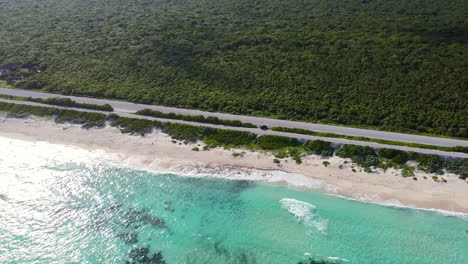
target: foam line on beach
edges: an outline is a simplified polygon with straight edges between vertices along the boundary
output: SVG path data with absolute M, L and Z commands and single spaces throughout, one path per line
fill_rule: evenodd
M 387 207 L 402 208 L 406 209 L 419 210 L 423 211 L 432 212 L 445 216 L 457 217 L 468 221 L 468 214 L 460 212 L 444 210 L 440 209 L 430 208 L 422 208 L 410 205 L 406 205 L 395 199 L 388 200 L 384 200 L 379 197 L 375 196 L 374 198 L 368 198 L 371 196 L 366 196 L 358 195 L 361 197 L 368 197 L 364 199 L 354 198 L 336 194 L 331 194 L 327 193 L 327 195 L 343 199 L 364 203 L 370 204 L 374 204 Z
M 168 169 L 164 169 L 158 165 L 159 161 L 158 157 L 151 157 L 151 164 L 144 164 L 138 160 L 142 157 L 136 156 L 127 156 L 106 151 L 101 148 L 90 149 L 82 147 L 81 143 L 77 145 L 58 143 L 51 143 L 41 138 L 47 138 L 45 135 L 35 134 L 37 141 L 14 139 L 10 137 L 0 137 L 0 141 L 4 141 L 6 147 L 11 142 L 25 142 L 17 146 L 21 149 L 31 151 L 30 146 L 36 146 L 38 151 L 45 151 L 43 157 L 45 158 L 57 155 L 61 155 L 67 160 L 72 162 L 94 164 L 104 163 L 113 166 L 130 168 L 138 170 L 144 170 L 156 173 L 169 173 L 192 177 L 214 177 L 235 180 L 248 180 L 279 184 L 284 184 L 291 187 L 316 190 L 347 199 L 353 199 L 357 201 L 377 204 L 389 206 L 431 211 L 444 215 L 451 216 L 456 216 L 464 219 L 468 219 L 468 214 L 454 211 L 445 210 L 430 208 L 422 208 L 413 206 L 409 203 L 403 204 L 398 200 L 383 200 L 376 196 L 360 195 L 346 195 L 352 197 L 340 196 L 341 191 L 339 188 L 324 181 L 298 173 L 292 173 L 280 170 L 270 169 L 260 169 L 253 167 L 232 166 L 217 164 L 211 168 L 209 165 L 182 165 Z M 41 123 L 32 122 L 27 125 L 35 128 Z M 60 130 L 67 130 L 74 126 L 62 126 Z M 52 149 L 56 149 L 57 153 L 51 153 Z M 86 133 L 86 131 L 78 130 L 82 133 Z M 26 144 L 27 141 L 33 145 Z

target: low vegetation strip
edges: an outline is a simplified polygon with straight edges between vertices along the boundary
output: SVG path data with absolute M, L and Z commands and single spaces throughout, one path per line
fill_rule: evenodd
M 48 99 L 36 98 L 29 97 L 24 99 L 27 101 L 45 104 L 61 106 L 87 109 L 105 111 L 112 112 L 114 109 L 109 104 L 105 104 L 101 105 L 96 104 L 78 103 L 68 98 L 46 98 Z
M 0 94 L 0 98 L 9 100 L 22 101 L 27 101 L 44 104 L 60 106 L 86 109 L 104 111 L 112 112 L 114 110 L 111 105 L 107 104 L 100 105 L 96 104 L 78 103 L 68 98 L 46 98 L 48 99 L 38 98 L 29 97 L 13 96 Z
M 228 120 L 220 119 L 217 117 L 211 116 L 205 117 L 202 115 L 185 115 L 173 113 L 165 113 L 148 109 L 144 109 L 139 111 L 134 114 L 160 118 L 180 120 L 211 124 L 229 126 L 236 127 L 257 128 L 257 126 L 251 123 L 245 123 L 238 120 Z
M 381 139 L 377 139 L 364 137 L 341 135 L 339 134 L 318 132 L 304 129 L 297 128 L 275 127 L 271 127 L 270 130 L 284 132 L 300 134 L 316 136 L 335 138 L 342 138 L 352 140 L 372 142 L 390 145 L 404 146 L 411 147 L 426 149 L 432 149 L 444 151 L 468 153 L 468 147 L 460 146 L 450 147 L 431 145 L 404 142 L 387 140 Z
M 150 133 L 157 128 L 174 139 L 189 142 L 203 141 L 206 145 L 203 150 L 218 147 L 230 148 L 237 147 L 247 148 L 253 150 L 267 150 L 275 153 L 275 163 L 281 163 L 280 159 L 291 158 L 300 164 L 304 155 L 314 154 L 326 157 L 334 155 L 345 158 L 349 158 L 368 172 L 372 172 L 376 167 L 385 169 L 392 168 L 402 169 L 402 176 L 414 177 L 414 167 L 408 161 L 416 163 L 418 168 L 431 173 L 441 173 L 445 171 L 456 174 L 463 179 L 468 178 L 468 159 L 445 159 L 436 155 L 430 155 L 391 149 L 374 149 L 368 146 L 350 145 L 338 145 L 320 140 L 314 140 L 303 142 L 294 138 L 272 135 L 264 135 L 258 136 L 253 133 L 242 131 L 213 128 L 135 118 L 122 117 L 116 114 L 106 114 L 38 106 L 23 105 L 0 102 L 0 111 L 6 112 L 9 117 L 23 118 L 31 115 L 54 118 L 57 123 L 66 123 L 80 124 L 87 129 L 95 127 L 99 128 L 104 127 L 108 122 L 111 126 L 119 128 L 122 133 L 134 134 L 143 136 Z

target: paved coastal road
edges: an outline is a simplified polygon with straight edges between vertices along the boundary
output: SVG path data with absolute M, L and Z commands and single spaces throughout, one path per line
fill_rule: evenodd
M 291 121 L 257 117 L 218 113 L 195 110 L 161 106 L 140 104 L 110 100 L 71 96 L 65 96 L 57 94 L 37 92 L 16 89 L 0 88 L 0 94 L 15 96 L 42 98 L 51 98 L 56 97 L 69 98 L 80 103 L 103 104 L 110 104 L 114 109 L 116 113 L 133 113 L 139 110 L 147 108 L 167 113 L 175 113 L 189 115 L 194 115 L 215 116 L 221 119 L 239 120 L 243 122 L 249 122 L 258 125 L 265 125 L 271 127 L 275 126 L 293 128 L 300 128 L 319 132 L 332 133 L 351 136 L 359 136 L 371 138 L 432 145 L 453 147 L 454 146 L 468 146 L 468 140 L 462 140 L 424 136 L 407 134 L 346 127 L 339 126 L 318 124 L 303 122 Z M 329 141 L 332 141 L 331 138 L 325 138 Z M 335 143 L 339 139 L 333 139 Z M 366 145 L 374 144 L 367 142 Z M 301 137 L 306 138 L 303 134 Z
M 219 125 L 207 124 L 187 121 L 179 120 L 157 118 L 145 116 L 136 115 L 126 112 L 113 111 L 117 114 L 124 117 L 136 118 L 166 122 L 176 123 L 207 127 L 228 129 L 249 132 L 261 135 L 277 135 L 284 136 L 306 140 L 314 140 L 319 139 L 333 143 L 344 144 L 354 144 L 373 147 L 376 148 L 389 148 L 407 151 L 411 151 L 428 154 L 433 154 L 450 157 L 459 158 L 468 158 L 468 153 L 450 152 L 428 149 L 423 149 L 410 147 L 389 145 L 371 142 L 350 140 L 339 138 L 333 138 L 313 136 L 275 131 L 268 130 L 264 131 L 260 129 L 256 128 L 231 127 Z M 20 104 L 36 106 L 44 106 L 62 109 L 75 109 L 80 111 L 101 113 L 108 114 L 109 112 L 100 111 L 56 106 L 40 104 L 38 103 L 23 101 L 17 101 L 2 99 L 0 97 L 0 102 Z

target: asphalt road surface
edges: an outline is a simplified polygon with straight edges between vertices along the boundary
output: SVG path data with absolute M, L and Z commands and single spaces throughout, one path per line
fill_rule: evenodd
M 126 116 L 150 119 L 149 117 L 136 116 L 131 114 L 139 110 L 147 108 L 166 113 L 175 113 L 187 115 L 194 115 L 215 116 L 221 119 L 239 120 L 243 122 L 249 122 L 259 126 L 264 125 L 271 127 L 275 126 L 293 128 L 300 128 L 319 132 L 341 134 L 339 135 L 357 136 L 380 139 L 440 146 L 446 146 L 450 147 L 457 146 L 468 146 L 468 140 L 463 140 L 435 137 L 408 134 L 373 130 L 329 125 L 317 124 L 305 122 L 290 121 L 230 114 L 210 112 L 188 109 L 140 104 L 128 102 L 72 96 L 66 96 L 57 94 L 37 92 L 16 89 L 0 88 L 0 94 L 14 96 L 41 98 L 52 98 L 56 97 L 69 98 L 79 103 L 102 104 L 109 104 L 114 108 L 114 112 L 122 116 Z M 391 146 L 377 143 L 334 138 L 310 136 L 276 131 L 262 131 L 258 129 L 238 128 L 229 127 L 228 129 L 243 130 L 261 134 L 288 135 L 287 136 L 305 139 L 315 139 L 320 138 L 331 142 L 342 143 L 349 143 L 372 146 L 372 147 L 383 146 Z M 211 127 L 213 125 L 174 120 L 169 120 L 175 123 L 190 123 L 195 125 Z M 26 102 L 14 101 L 14 103 L 37 105 L 31 102 Z M 398 149 L 406 150 L 415 149 L 413 148 L 398 146 Z M 437 155 L 436 150 L 425 150 Z M 163 121 L 169 121 L 168 119 L 159 119 Z M 395 145 L 390 147 L 397 148 Z M 215 125 L 213 127 L 220 127 Z

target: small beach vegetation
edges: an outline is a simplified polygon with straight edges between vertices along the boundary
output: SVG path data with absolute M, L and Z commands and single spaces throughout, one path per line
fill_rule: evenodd
M 161 123 L 153 121 L 141 119 L 123 117 L 119 117 L 119 118 L 114 120 L 111 122 L 111 126 L 116 127 L 118 127 L 122 133 L 126 133 L 134 135 L 139 135 L 144 136 L 152 132 L 154 127 L 157 126 L 161 126 Z
M 39 103 L 44 104 L 54 105 L 58 106 L 71 107 L 87 109 L 105 111 L 109 111 L 109 112 L 113 111 L 113 107 L 108 104 L 106 104 L 100 105 L 96 104 L 78 103 L 68 98 L 45 98 L 47 99 L 39 98 L 35 98 L 29 97 L 25 99 L 27 101 Z
M 303 143 L 297 139 L 282 136 L 270 135 L 261 135 L 256 139 L 256 143 L 260 149 L 268 150 L 272 150 L 291 147 L 298 147 L 303 145 Z
M 310 140 L 312 141 L 308 141 L 305 145 L 305 149 L 308 151 L 312 152 L 313 154 L 320 155 L 325 157 L 329 157 L 332 156 L 335 150 L 332 146 L 330 142 L 328 142 L 321 140 Z
M 413 177 L 414 175 L 414 168 L 410 166 L 404 166 L 401 172 L 401 175 L 404 177 Z
M 441 157 L 437 155 L 434 155 L 420 154 L 418 160 L 419 164 L 419 168 L 427 172 L 434 173 L 442 173 L 443 161 Z
M 204 117 L 203 115 L 186 115 L 171 113 L 165 113 L 158 111 L 148 109 L 144 109 L 136 112 L 135 114 L 160 118 L 169 119 L 181 120 L 195 122 L 212 124 L 236 127 L 257 128 L 257 126 L 251 123 L 244 123 L 238 120 L 229 120 L 221 119 L 217 117 L 213 116 Z
M 254 134 L 249 132 L 230 130 L 219 129 L 213 131 L 215 132 L 206 136 L 204 140 L 206 144 L 211 147 L 215 147 L 222 146 L 227 148 L 238 147 L 251 147 L 255 140 L 257 136 Z

